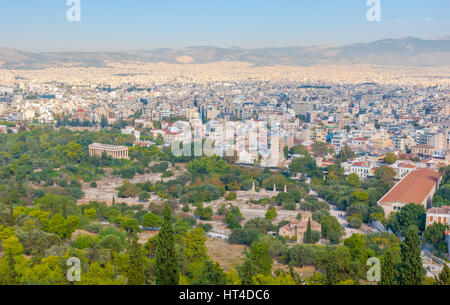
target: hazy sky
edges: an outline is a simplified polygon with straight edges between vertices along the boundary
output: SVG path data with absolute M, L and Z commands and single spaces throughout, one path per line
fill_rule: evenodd
M 366 18 L 367 9 L 366 0 L 185 0 L 81 0 L 81 22 L 67 22 L 66 13 L 69 8 L 66 4 L 66 0 L 0 0 L 0 46 L 4 46 L 33 51 L 60 51 L 64 50 L 101 51 L 129 50 L 134 49 L 175 48 L 198 45 L 210 45 L 222 47 L 238 46 L 243 48 L 281 46 L 339 45 L 357 42 L 366 42 L 379 39 L 412 36 L 424 38 L 437 38 L 450 35 L 450 0 L 381 0 L 382 22 L 369 23 Z

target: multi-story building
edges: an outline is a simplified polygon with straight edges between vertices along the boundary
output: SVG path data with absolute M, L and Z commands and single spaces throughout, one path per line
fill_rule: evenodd
M 393 146 L 392 140 L 386 137 L 373 137 L 372 140 L 372 145 L 374 149 L 384 149 Z
M 308 102 L 304 102 L 306 103 L 293 103 L 292 105 L 292 109 L 295 111 L 296 115 L 305 115 L 309 112 L 312 112 L 313 110 L 313 104 Z
M 435 149 L 435 147 L 431 145 L 425 144 L 421 144 L 414 146 L 412 149 L 412 153 L 418 155 L 422 157 L 432 157 L 434 153 Z

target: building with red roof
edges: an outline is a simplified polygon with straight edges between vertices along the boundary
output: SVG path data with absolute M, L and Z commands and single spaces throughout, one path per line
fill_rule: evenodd
M 397 184 L 384 196 L 379 200 L 378 204 L 383 207 L 386 216 L 389 216 L 393 212 L 397 212 L 404 206 L 411 203 L 424 206 L 425 209 L 431 207 L 432 200 L 434 195 L 438 189 L 442 178 L 439 172 L 429 169 L 418 169 L 411 172 Z

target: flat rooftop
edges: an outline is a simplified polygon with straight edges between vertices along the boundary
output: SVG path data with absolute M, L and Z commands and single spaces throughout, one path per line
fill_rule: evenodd
M 105 149 L 109 150 L 126 149 L 128 150 L 128 147 L 124 146 L 112 145 L 106 144 L 94 143 L 89 145 L 89 148 Z

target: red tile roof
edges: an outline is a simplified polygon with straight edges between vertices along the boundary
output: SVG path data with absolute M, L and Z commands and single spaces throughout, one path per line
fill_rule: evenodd
M 182 132 L 172 132 L 166 129 L 161 130 L 166 134 L 169 135 L 177 135 L 181 133 Z
M 410 164 L 402 164 L 398 167 L 407 168 L 417 168 L 417 166 Z
M 438 182 L 440 178 L 439 172 L 429 169 L 421 169 L 413 171 L 409 174 L 400 182 L 385 195 L 378 203 L 384 203 L 401 202 L 406 204 L 413 203 L 420 205 L 425 199 Z
M 400 160 L 407 160 L 413 157 L 415 155 L 411 154 L 399 154 L 398 156 Z

